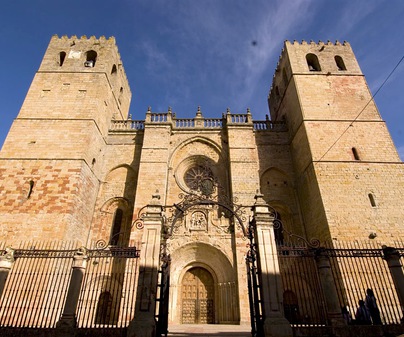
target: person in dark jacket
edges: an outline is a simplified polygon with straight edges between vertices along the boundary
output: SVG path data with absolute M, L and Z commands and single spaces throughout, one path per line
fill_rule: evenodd
M 366 293 L 365 304 L 368 309 L 371 316 L 372 321 L 374 325 L 380 325 L 382 324 L 380 314 L 380 312 L 377 306 L 376 299 L 372 290 L 373 289 L 367 288 Z
M 362 325 L 370 325 L 371 323 L 371 318 L 370 313 L 368 309 L 365 305 L 365 303 L 363 300 L 359 300 L 358 305 L 359 303 L 359 307 L 357 309 L 355 316 L 355 324 Z

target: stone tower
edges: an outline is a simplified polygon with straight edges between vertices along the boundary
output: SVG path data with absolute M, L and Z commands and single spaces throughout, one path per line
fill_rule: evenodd
M 96 289 L 90 281 L 82 284 L 92 295 L 90 315 L 94 324 L 133 320 L 130 327 L 144 334 L 155 329 L 157 289 L 162 261 L 170 261 L 167 311 L 165 315 L 169 323 L 194 324 L 198 323 L 245 324 L 250 321 L 248 283 L 252 281 L 246 265 L 258 257 L 262 284 L 250 287 L 262 301 L 267 314 L 266 328 L 289 325 L 283 318 L 285 298 L 290 312 L 295 314 L 298 301 L 302 304 L 317 297 L 317 288 L 299 298 L 290 294 L 308 289 L 306 278 L 291 273 L 299 263 L 285 263 L 280 270 L 278 249 L 296 247 L 290 238 L 297 238 L 314 248 L 309 239 L 318 238 L 324 246 L 330 242 L 359 240 L 368 242 L 376 237 L 384 244 L 393 245 L 396 237 L 401 235 L 404 217 L 401 196 L 404 190 L 404 169 L 385 124 L 379 114 L 352 50 L 348 43 L 285 43 L 275 75 L 269 97 L 271 120 L 255 121 L 250 111 L 233 113 L 229 109 L 218 118 L 205 118 L 200 107 L 193 118 L 178 118 L 174 111 L 154 112 L 149 107 L 143 120 L 132 120 L 128 113 L 131 93 L 114 39 L 54 36 L 51 41 L 21 109 L 11 128 L 0 154 L 0 232 L 7 245 L 16 248 L 21 241 L 29 240 L 29 249 L 38 249 L 33 242 L 58 241 L 58 246 L 85 246 L 88 252 L 104 250 L 114 262 L 101 262 L 93 257 L 87 268 L 99 270 Z M 116 251 L 135 251 L 140 250 L 136 267 L 114 260 Z M 303 282 L 286 285 L 283 293 L 280 274 Z M 108 320 L 93 312 L 94 304 L 109 313 Z M 256 242 L 252 241 L 251 231 L 256 231 Z
M 272 121 L 286 120 L 289 130 L 290 148 L 296 179 L 296 188 L 307 237 L 316 237 L 322 239 L 347 240 L 373 238 L 377 236 L 387 242 L 400 235 L 401 220 L 403 216 L 403 201 L 393 192 L 404 187 L 403 166 L 385 124 L 379 113 L 349 43 L 308 43 L 304 41 L 300 44 L 286 41 L 277 67 L 269 97 L 270 112 Z
M 36 239 L 49 238 L 63 240 L 78 239 L 83 242 L 88 235 L 95 202 L 99 187 L 108 130 L 112 118 L 127 118 L 131 94 L 114 39 L 77 37 L 61 37 L 53 36 L 39 69 L 35 76 L 19 114 L 13 124 L 2 149 L 1 167 L 2 187 L 0 218 L 2 224 L 1 233 L 8 241 L 15 241 L 23 238 Z

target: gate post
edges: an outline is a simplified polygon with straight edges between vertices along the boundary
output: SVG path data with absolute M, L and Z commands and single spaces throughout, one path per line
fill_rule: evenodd
M 265 337 L 284 337 L 293 335 L 290 324 L 284 316 L 282 303 L 283 291 L 279 265 L 277 247 L 276 245 L 273 224 L 274 217 L 264 199 L 262 193 L 255 196 L 256 201 L 252 209 L 254 214 L 255 226 L 255 234 L 258 256 L 257 264 L 261 277 L 261 296 L 262 304 L 264 333 Z
M 326 302 L 327 318 L 331 326 L 343 326 L 346 324 L 343 318 L 339 301 L 336 287 L 334 278 L 331 270 L 331 266 L 329 258 L 324 248 L 320 248 L 316 251 L 315 258 L 319 275 L 320 283 L 323 294 Z
M 382 246 L 384 256 L 383 257 L 387 262 L 397 293 L 401 307 L 402 311 L 404 310 L 404 276 L 402 268 L 402 265 L 400 261 L 400 254 L 396 248 L 392 247 Z M 402 322 L 404 322 L 404 315 L 401 319 Z
M 56 327 L 59 329 L 66 330 L 67 334 L 69 329 L 76 328 L 77 324 L 76 315 L 76 311 L 83 279 L 88 259 L 86 250 L 83 246 L 82 248 L 78 249 L 76 253 L 73 258 L 72 273 L 64 306 L 63 312 L 59 321 L 57 322 Z
M 161 230 L 163 223 L 162 213 L 163 209 L 160 200 L 160 195 L 152 195 L 152 199 L 146 210 L 146 214 L 143 217 L 143 224 L 144 224 L 140 257 L 140 263 L 135 308 L 135 318 L 130 322 L 127 337 L 154 337 L 156 332 L 156 322 L 155 318 L 156 302 L 156 296 L 158 280 L 158 276 L 161 236 Z
M 6 281 L 9 273 L 14 263 L 14 249 L 8 247 L 4 249 L 4 254 L 0 256 L 0 298 L 4 290 Z

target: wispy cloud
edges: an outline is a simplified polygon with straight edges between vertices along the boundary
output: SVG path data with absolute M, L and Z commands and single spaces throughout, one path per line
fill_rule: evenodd
M 362 29 L 358 29 L 358 26 L 365 17 L 374 11 L 377 6 L 379 5 L 376 1 L 374 2 L 366 0 L 357 0 L 353 2 L 346 2 L 340 7 L 341 11 L 338 15 L 339 20 L 336 21 L 334 27 L 334 31 L 338 32 L 338 36 L 346 36 L 355 29 L 356 33 L 360 33 Z
M 282 1 L 263 9 L 261 16 L 257 19 L 257 23 L 255 28 L 257 35 L 257 44 L 253 53 L 250 52 L 243 55 L 243 59 L 237 72 L 242 80 L 244 88 L 243 93 L 238 99 L 241 104 L 249 101 L 255 90 L 260 78 L 268 67 L 269 62 L 278 59 L 281 46 L 278 43 L 286 38 L 294 28 L 305 22 L 305 24 L 310 21 L 313 8 L 310 1 L 304 1 L 284 2 Z M 272 82 L 270 77 L 269 77 L 268 83 Z M 273 74 L 265 74 L 269 76 Z

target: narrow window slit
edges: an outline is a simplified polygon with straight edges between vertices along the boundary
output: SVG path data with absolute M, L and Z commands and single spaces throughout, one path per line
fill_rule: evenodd
M 372 207 L 376 207 L 376 204 L 374 196 L 372 193 L 370 193 L 368 194 L 369 200 L 370 202 Z
M 355 160 L 360 160 L 360 159 L 357 149 L 354 147 L 352 147 L 352 152 Z

